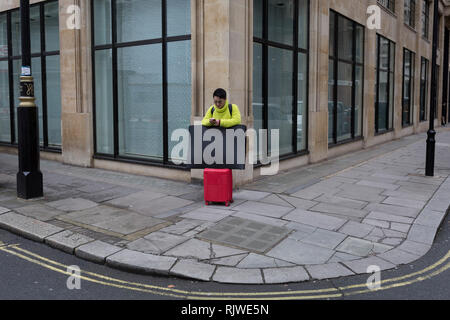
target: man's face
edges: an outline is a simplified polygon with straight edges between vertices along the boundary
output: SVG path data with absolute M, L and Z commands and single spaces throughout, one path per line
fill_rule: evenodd
M 225 106 L 226 102 L 226 99 L 222 99 L 218 97 L 215 96 L 214 99 L 214 103 L 217 108 L 221 109 Z

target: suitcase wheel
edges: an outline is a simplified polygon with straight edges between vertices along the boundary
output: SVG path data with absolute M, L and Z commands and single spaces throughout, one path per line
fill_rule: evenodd
M 225 204 L 226 207 L 229 207 L 230 206 L 230 202 L 228 200 Z

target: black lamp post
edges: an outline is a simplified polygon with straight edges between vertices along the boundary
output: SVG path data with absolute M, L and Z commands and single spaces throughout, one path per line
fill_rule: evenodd
M 439 33 L 438 12 L 439 4 L 439 0 L 434 0 L 433 34 L 432 53 L 431 97 L 429 121 L 429 127 L 427 141 L 426 161 L 426 165 L 425 172 L 426 176 L 434 176 L 435 158 L 435 142 L 436 132 L 434 129 L 434 123 L 437 104 L 437 48 Z
M 29 0 L 20 0 L 21 28 L 22 60 L 22 67 L 20 81 L 20 103 L 18 109 L 18 141 L 19 171 L 17 174 L 17 194 L 19 198 L 27 199 L 43 197 L 43 177 L 40 171 L 40 166 L 38 116 L 38 110 L 35 103 L 34 90 L 34 83 L 31 70 L 30 20 L 30 15 Z

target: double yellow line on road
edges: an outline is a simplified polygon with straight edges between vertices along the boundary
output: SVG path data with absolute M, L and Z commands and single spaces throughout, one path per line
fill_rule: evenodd
M 82 280 L 106 286 L 156 295 L 165 296 L 169 298 L 199 300 L 300 300 L 340 298 L 346 296 L 368 293 L 402 287 L 423 281 L 429 279 L 438 275 L 450 268 L 450 250 L 446 255 L 433 264 L 419 271 L 399 277 L 385 279 L 380 281 L 380 288 L 375 290 L 370 290 L 365 283 L 356 284 L 342 287 L 321 289 L 289 291 L 263 292 L 212 292 L 190 291 L 122 280 L 95 273 L 82 270 L 79 278 Z M 68 270 L 69 266 L 47 258 L 20 247 L 16 244 L 6 245 L 0 242 L 0 252 L 5 252 L 49 270 L 69 276 L 75 276 Z

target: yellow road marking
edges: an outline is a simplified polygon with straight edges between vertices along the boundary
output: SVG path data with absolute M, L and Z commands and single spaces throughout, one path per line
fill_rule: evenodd
M 450 263 L 447 263 L 445 266 L 430 274 L 414 279 L 414 280 L 397 283 L 387 286 L 383 286 L 377 289 L 373 290 L 364 290 L 347 293 L 344 295 L 352 295 L 361 294 L 378 291 L 381 291 L 389 289 L 396 288 L 408 285 L 426 280 L 431 278 L 443 272 L 449 268 L 450 268 Z
M 336 288 L 321 289 L 313 290 L 302 290 L 296 291 L 248 293 L 243 292 L 239 293 L 227 292 L 193 292 L 151 285 L 140 283 L 130 282 L 105 276 L 100 274 L 84 271 L 82 273 L 96 277 L 106 281 L 103 281 L 80 275 L 80 279 L 108 286 L 124 289 L 137 291 L 178 298 L 210 300 L 241 300 L 245 298 L 255 300 L 279 300 L 302 299 L 318 299 L 342 297 L 343 294 L 336 291 L 340 291 L 347 295 L 351 295 L 360 294 L 404 286 L 431 278 L 441 273 L 450 268 L 449 262 L 445 266 L 432 273 L 409 281 L 394 283 L 388 286 L 383 286 L 379 289 L 375 290 L 365 290 L 349 292 L 344 292 L 352 289 L 364 287 L 368 287 L 365 283 Z M 18 247 L 18 245 L 0 246 L 0 250 L 17 256 L 23 259 L 59 273 L 73 276 L 71 273 L 57 268 L 43 262 L 44 261 L 57 266 L 67 269 L 68 266 L 44 257 L 24 249 Z M 435 263 L 420 271 L 399 277 L 382 280 L 380 284 L 399 281 L 423 274 L 437 268 L 448 260 L 450 256 L 450 250 L 445 256 Z M 41 261 L 23 255 L 27 254 L 43 261 Z M 285 295 L 285 297 L 269 297 L 269 296 Z M 23 254 L 16 252 L 10 249 L 18 250 L 24 253 Z M 299 297 L 298 294 L 308 294 Z M 330 294 L 322 294 L 320 293 L 330 292 Z M 262 298 L 254 298 L 258 296 Z M 121 284 L 111 283 L 116 282 Z

